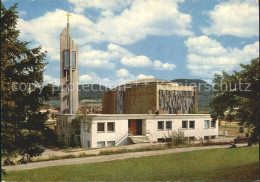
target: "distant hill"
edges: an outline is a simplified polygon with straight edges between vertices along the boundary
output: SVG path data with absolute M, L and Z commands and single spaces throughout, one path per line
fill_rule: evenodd
M 100 99 L 102 98 L 102 94 L 109 90 L 110 89 L 106 87 L 98 84 L 87 84 L 83 85 L 78 85 L 78 90 L 79 102 L 86 99 Z M 45 103 L 50 104 L 51 107 L 54 107 L 59 108 L 60 106 L 60 94 L 57 96 L 52 98 L 50 101 L 49 101 Z
M 81 85 L 77 86 L 79 87 L 79 101 L 83 100 L 84 99 L 98 99 L 102 98 L 102 94 L 109 90 L 110 89 L 106 87 L 98 84 L 84 84 L 86 85 Z
M 211 85 L 205 81 L 200 79 L 175 79 L 170 81 L 175 82 L 176 82 L 185 86 L 197 86 L 198 90 L 198 108 L 199 106 L 198 110 L 201 111 L 209 111 L 209 107 L 210 101 L 213 95 L 212 85 Z

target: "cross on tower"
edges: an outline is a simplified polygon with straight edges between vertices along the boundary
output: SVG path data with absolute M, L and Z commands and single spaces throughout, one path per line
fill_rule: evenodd
M 68 13 L 66 14 L 67 18 L 67 23 L 69 23 L 69 16 L 72 16 Z

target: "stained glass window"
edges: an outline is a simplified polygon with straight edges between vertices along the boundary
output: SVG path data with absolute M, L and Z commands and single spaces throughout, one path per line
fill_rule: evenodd
M 74 51 L 72 51 L 72 69 L 76 69 L 76 52 Z
M 65 50 L 64 53 L 64 68 L 69 68 L 69 50 Z

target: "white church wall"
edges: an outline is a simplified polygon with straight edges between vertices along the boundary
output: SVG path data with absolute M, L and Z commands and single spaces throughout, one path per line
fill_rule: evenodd
M 195 137 L 196 139 L 200 139 L 200 138 L 204 139 L 205 136 L 214 137 L 218 136 L 218 125 L 217 121 L 214 128 L 210 125 L 209 124 L 209 128 L 205 128 L 204 125 L 204 121 L 207 120 L 211 125 L 211 118 L 209 117 L 200 119 L 196 118 L 196 119 L 189 117 L 185 117 L 187 118 L 177 119 L 170 118 L 168 119 L 159 119 L 161 118 L 155 119 L 147 119 L 146 122 L 146 127 L 147 131 L 149 131 L 151 135 L 149 135 L 153 142 L 157 142 L 158 138 L 162 138 L 167 137 L 171 134 L 172 131 L 178 131 L 178 129 L 179 129 L 184 132 L 185 137 Z M 171 120 L 172 124 L 172 128 L 167 130 L 166 126 L 166 122 Z M 195 128 L 190 128 L 189 126 L 189 122 L 191 121 L 195 121 Z M 163 129 L 158 129 L 158 121 L 162 121 L 163 123 Z M 182 128 L 182 121 L 187 121 L 187 128 Z
M 89 147 L 93 148 L 113 146 L 125 145 L 129 144 L 128 133 L 128 119 L 132 119 L 135 117 L 139 119 L 143 118 L 142 126 L 143 134 L 148 136 L 153 142 L 158 142 L 158 138 L 163 138 L 169 136 L 169 133 L 173 131 L 173 130 L 177 131 L 179 129 L 184 132 L 185 137 L 193 137 L 197 139 L 208 137 L 217 137 L 218 133 L 218 122 L 215 123 L 215 127 L 211 127 L 211 120 L 210 115 L 206 114 L 196 115 L 161 115 L 157 116 L 151 115 L 131 115 L 127 116 L 119 115 L 113 114 L 115 115 L 101 115 L 97 116 L 98 119 L 93 118 L 92 128 L 90 134 L 84 129 L 84 125 L 81 129 L 81 140 L 84 148 Z M 166 121 L 172 121 L 172 128 L 167 130 L 166 126 Z M 108 123 L 114 123 L 114 131 L 109 131 L 108 127 Z M 103 122 L 104 130 L 102 131 L 98 131 L 98 127 L 99 123 L 102 124 Z M 163 129 L 158 129 L 158 121 L 163 121 Z M 195 121 L 195 127 L 194 129 L 189 126 L 190 121 Z M 187 121 L 187 128 L 182 128 L 182 121 Z M 209 128 L 205 128 L 205 120 L 209 121 Z
M 97 148 L 102 146 L 103 147 L 111 146 L 115 145 L 116 146 L 123 145 L 127 145 L 128 143 L 128 120 L 127 119 L 123 120 L 94 120 L 92 125 L 91 132 L 89 135 L 84 134 L 87 132 L 84 132 L 83 136 L 85 141 L 88 140 L 90 140 L 91 146 L 91 148 Z M 108 123 L 114 123 L 114 131 L 109 131 L 108 127 Z M 103 122 L 104 126 L 104 131 L 98 131 L 98 126 L 99 122 L 101 125 Z

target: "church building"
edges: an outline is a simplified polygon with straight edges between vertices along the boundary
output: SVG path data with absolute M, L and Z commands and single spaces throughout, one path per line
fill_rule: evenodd
M 60 108 L 61 114 L 76 114 L 78 107 L 79 103 L 78 102 L 78 48 L 76 44 L 70 35 L 70 31 L 69 14 L 67 14 L 67 27 L 63 29 L 63 30 L 60 35 L 60 85 L 61 93 L 60 104 Z

